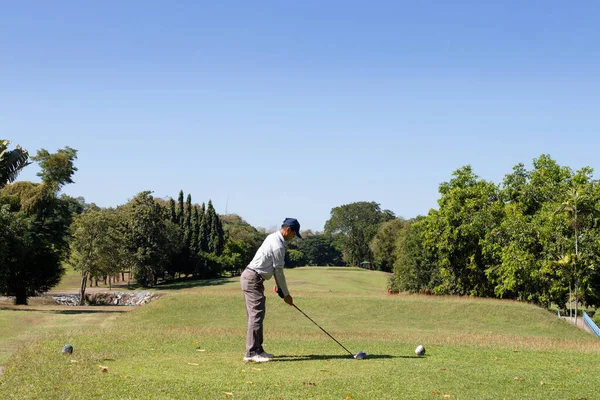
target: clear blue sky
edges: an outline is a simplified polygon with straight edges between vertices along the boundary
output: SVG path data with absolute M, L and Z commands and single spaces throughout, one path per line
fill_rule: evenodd
M 600 3 L 556 1 L 252 1 L 0 1 L 0 135 L 34 152 L 43 147 L 52 152 L 67 145 L 79 150 L 78 172 L 65 192 L 105 207 L 122 204 L 144 189 L 160 197 L 191 193 L 195 202 L 212 200 L 218 213 L 237 213 L 254 226 L 273 228 L 286 217 L 298 217 L 304 229 L 322 230 L 332 208 L 355 201 L 374 201 L 408 219 L 437 207 L 438 187 L 455 169 L 470 163 L 481 178 L 498 183 L 520 161 L 530 168 L 532 160 L 547 152 L 563 166 L 600 168 L 600 28 Z M 19 178 L 37 181 L 37 167 L 29 167 Z

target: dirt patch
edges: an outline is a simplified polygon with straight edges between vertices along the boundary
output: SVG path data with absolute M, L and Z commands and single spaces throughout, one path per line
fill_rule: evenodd
M 4 366 L 0 366 L 0 376 L 2 376 L 4 372 L 5 368 Z

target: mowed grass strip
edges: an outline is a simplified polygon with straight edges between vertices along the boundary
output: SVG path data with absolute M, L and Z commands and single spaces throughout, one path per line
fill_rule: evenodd
M 97 328 L 109 323 L 131 307 L 126 307 L 117 309 L 80 307 L 73 307 L 41 305 L 36 305 L 34 301 L 32 306 L 8 306 L 0 303 L 0 365 L 3 365 L 18 348 L 29 346 L 33 342 L 52 334 L 59 334 L 68 337 L 79 332 Z
M 266 285 L 268 314 L 265 326 L 265 348 L 278 356 L 272 363 L 246 364 L 242 362 L 245 338 L 245 312 L 238 279 L 225 279 L 200 283 L 180 282 L 163 288 L 164 297 L 105 324 L 102 329 L 58 332 L 14 354 L 0 380 L 0 398 L 31 399 L 101 398 L 108 399 L 225 399 L 229 398 L 302 399 L 382 399 L 415 398 L 498 399 L 595 398 L 600 390 L 596 378 L 600 372 L 600 346 L 595 337 L 563 322 L 547 311 L 519 302 L 428 296 L 388 296 L 385 291 L 386 275 L 374 271 L 301 268 L 287 272 L 289 284 L 298 306 L 354 353 L 364 350 L 368 359 L 355 360 L 295 309 L 284 304 Z M 76 349 L 72 355 L 62 355 L 59 350 L 68 341 Z M 422 343 L 427 349 L 426 357 L 415 357 L 413 348 Z

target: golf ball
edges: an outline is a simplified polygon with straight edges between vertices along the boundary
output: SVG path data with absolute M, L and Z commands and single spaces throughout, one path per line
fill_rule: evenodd
M 415 354 L 419 356 L 421 356 L 425 354 L 425 349 L 423 345 L 419 345 L 415 350 Z

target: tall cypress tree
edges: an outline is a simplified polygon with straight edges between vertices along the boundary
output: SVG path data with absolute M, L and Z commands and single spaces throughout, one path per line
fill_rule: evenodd
M 201 207 L 201 217 L 199 235 L 199 247 L 201 251 L 209 253 L 209 245 L 210 227 L 212 224 L 211 216 L 207 208 L 205 212 L 205 207 L 204 202 Z
M 187 197 L 185 210 L 184 217 L 185 222 L 184 227 L 187 231 L 190 231 L 190 239 L 191 237 L 191 227 L 192 207 L 192 199 L 191 194 L 188 194 Z
M 193 208 L 194 210 L 191 222 L 191 241 L 190 246 L 191 254 L 196 255 L 199 249 L 199 242 L 198 244 L 200 225 L 200 220 L 199 207 L 195 204 Z
M 222 254 L 224 247 L 224 233 L 221 221 L 216 212 L 213 206 L 211 201 L 209 199 L 207 210 L 207 214 L 210 215 L 209 219 L 210 223 L 210 227 L 208 245 L 209 251 L 214 254 L 218 256 Z
M 176 223 L 177 223 L 176 204 L 173 198 L 170 198 L 169 204 L 170 206 L 170 218 L 171 222 Z
M 178 199 L 177 218 L 177 222 L 183 229 L 183 224 L 184 218 L 183 220 L 184 210 L 184 195 L 183 190 L 180 190 Z
M 191 251 L 191 240 L 192 236 L 191 227 L 191 213 L 192 215 L 191 206 L 191 194 L 188 193 L 184 211 L 182 228 L 183 232 L 183 252 L 182 250 L 183 258 L 182 256 L 183 269 L 186 274 L 190 274 L 194 272 L 194 264 L 193 260 L 194 258 Z

